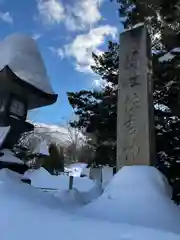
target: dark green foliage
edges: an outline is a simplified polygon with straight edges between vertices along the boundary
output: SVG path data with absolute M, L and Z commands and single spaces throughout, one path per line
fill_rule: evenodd
M 52 174 L 56 173 L 57 172 L 64 172 L 64 156 L 62 150 L 61 151 L 57 148 L 56 144 L 52 143 L 51 145 L 50 143 L 49 150 L 50 156 L 45 157 L 43 158 L 43 162 L 42 166 L 48 171 Z
M 95 156 L 94 161 L 97 165 L 102 164 L 108 164 L 115 165 L 116 145 L 116 119 L 117 113 L 116 109 L 117 105 L 117 90 L 116 88 L 118 80 L 118 53 L 119 45 L 116 43 L 109 42 L 108 51 L 101 56 L 93 55 L 94 61 L 95 59 L 95 64 L 92 68 L 94 72 L 98 74 L 104 80 L 108 83 L 106 87 L 100 91 L 81 91 L 77 93 L 68 93 L 68 98 L 70 103 L 79 117 L 78 121 L 71 123 L 72 127 L 86 127 L 86 132 L 93 137 L 93 141 L 91 143 L 95 150 Z

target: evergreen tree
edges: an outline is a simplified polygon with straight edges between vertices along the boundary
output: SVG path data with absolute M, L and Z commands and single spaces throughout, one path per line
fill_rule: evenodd
M 48 171 L 52 174 L 56 173 L 57 172 L 64 172 L 64 157 L 63 150 L 61 149 L 59 150 L 55 143 L 51 143 L 49 147 L 49 150 L 50 156 L 45 157 L 43 158 L 43 162 L 42 166 Z
M 101 91 L 82 91 L 75 93 L 68 93 L 69 102 L 75 110 L 75 114 L 79 116 L 79 120 L 70 124 L 73 126 L 76 127 L 86 127 L 86 132 L 92 136 L 94 140 L 90 143 L 92 144 L 95 150 L 95 156 L 94 163 L 97 165 L 101 165 L 108 164 L 114 166 L 116 159 L 116 121 L 117 113 L 116 109 L 117 105 L 117 94 L 118 72 L 118 51 L 119 45 L 116 43 L 109 42 L 108 51 L 100 56 L 93 54 L 95 65 L 91 67 L 93 71 L 99 75 L 102 79 L 106 81 L 106 85 L 104 87 Z

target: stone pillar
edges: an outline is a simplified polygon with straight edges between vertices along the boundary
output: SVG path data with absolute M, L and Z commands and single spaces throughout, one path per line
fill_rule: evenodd
M 98 182 L 99 183 L 103 182 L 102 181 L 102 168 L 91 168 L 90 171 L 89 178 Z
M 150 38 L 144 24 L 138 27 L 122 33 L 120 39 L 120 58 L 119 73 L 118 106 L 117 131 L 117 171 L 123 166 L 134 165 L 152 165 L 155 160 L 154 139 L 154 121 L 153 110 L 154 112 L 153 103 L 153 89 L 151 75 L 152 70 L 151 67 L 151 49 Z

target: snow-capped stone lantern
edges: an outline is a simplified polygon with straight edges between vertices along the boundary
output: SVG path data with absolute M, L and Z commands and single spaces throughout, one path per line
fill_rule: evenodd
M 57 95 L 52 90 L 42 58 L 35 41 L 31 38 L 27 36 L 19 34 L 13 34 L 4 39 L 0 44 L 0 116 L 0 126 L 11 126 L 10 131 L 2 147 L 10 148 L 16 143 L 19 138 L 21 133 L 32 130 L 34 126 L 29 123 L 25 121 L 26 119 L 28 111 L 33 109 L 49 105 L 55 103 L 57 99 Z

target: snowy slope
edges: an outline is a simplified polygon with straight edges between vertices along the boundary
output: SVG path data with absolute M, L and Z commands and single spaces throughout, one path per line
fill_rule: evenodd
M 21 79 L 41 90 L 45 92 L 51 94 L 55 94 L 51 87 L 50 83 L 42 58 L 35 41 L 31 38 L 27 36 L 20 34 L 13 34 L 5 38 L 0 44 L 0 71 L 6 66 L 10 66 L 8 67 Z
M 114 240 L 150 240 L 154 239 L 163 240 L 179 240 L 180 236 L 172 233 L 160 231 L 140 226 L 133 226 L 129 224 L 112 223 L 112 221 L 98 220 L 97 217 L 92 219 L 87 217 L 80 216 L 76 214 L 73 214 L 67 211 L 67 206 L 64 206 L 64 202 L 46 193 L 41 192 L 28 185 L 24 184 L 20 182 L 20 175 L 7 170 L 1 170 L 0 173 L 0 225 L 1 239 L 6 240 L 12 240 L 16 239 L 21 240 L 30 240 L 35 239 L 51 240 L 60 238 L 65 240 L 84 239 L 89 240 L 93 239 Z
M 83 145 L 86 141 L 86 139 L 84 135 L 80 132 L 74 132 L 77 130 L 71 129 L 73 128 L 69 129 L 67 127 L 58 125 L 50 125 L 42 123 L 34 123 L 30 121 L 35 127 L 34 132 L 29 134 L 26 138 L 23 139 L 25 145 L 28 141 L 32 147 L 36 147 L 36 146 L 42 139 L 46 140 L 47 143 L 52 142 L 54 142 L 61 146 L 66 148 L 67 147 L 73 143 L 77 145 L 77 147 Z
M 39 134 L 47 139 L 49 137 L 54 141 L 60 145 L 65 147 L 70 145 L 74 139 L 71 138 L 73 137 L 69 135 L 68 129 L 62 126 L 55 125 L 51 125 L 40 123 L 35 123 L 35 133 Z
M 30 179 L 31 181 L 31 185 L 37 188 L 42 188 L 47 190 L 44 191 L 49 191 L 57 197 L 60 198 L 63 191 L 67 192 L 69 188 L 69 180 L 70 180 L 69 176 L 65 175 L 54 176 L 49 173 L 48 171 L 41 167 L 40 169 L 34 170 L 28 170 L 28 171 L 24 173 L 24 177 Z M 102 186 L 100 185 L 88 178 L 84 178 L 76 177 L 73 180 L 73 190 L 74 190 L 73 194 L 70 199 L 71 202 L 72 200 L 73 199 L 78 198 L 79 200 L 79 191 L 81 195 L 81 202 L 86 203 L 88 203 L 100 196 L 102 193 Z M 76 201 L 76 205 L 78 205 L 77 203 Z
M 116 223 L 127 223 L 135 226 L 136 225 L 157 229 L 164 231 L 172 231 L 180 234 L 180 208 L 175 205 L 171 199 L 171 189 L 163 175 L 156 169 L 152 167 L 140 166 L 132 166 L 130 167 L 123 167 L 114 177 L 105 190 L 101 197 L 78 210 L 78 214 L 102 220 L 107 220 Z

